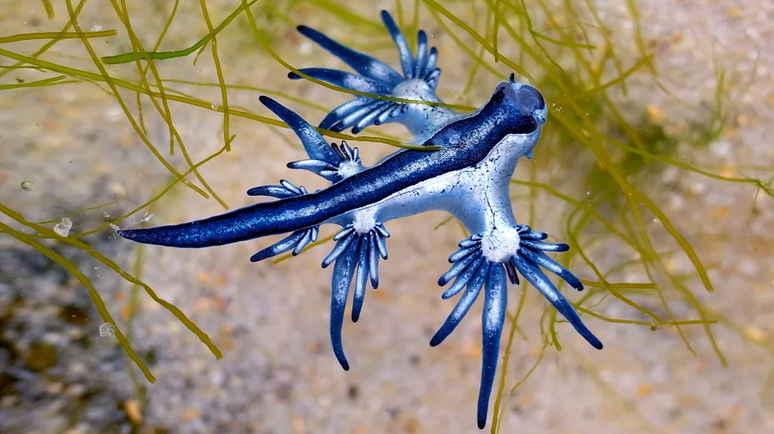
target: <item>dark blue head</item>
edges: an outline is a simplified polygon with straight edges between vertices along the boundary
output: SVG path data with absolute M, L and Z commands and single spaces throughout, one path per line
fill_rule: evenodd
M 535 88 L 527 84 L 516 82 L 515 77 L 512 73 L 509 81 L 500 83 L 495 90 L 489 102 L 479 113 L 498 125 L 505 137 L 511 138 L 500 142 L 498 138 L 496 142 L 500 145 L 500 152 L 504 152 L 515 159 L 525 156 L 532 159 L 532 151 L 539 139 L 542 125 L 546 123 L 547 117 L 547 109 L 545 101 L 541 93 Z
M 520 83 L 515 80 L 515 75 L 512 73 L 508 82 L 515 92 L 514 98 L 517 104 L 520 108 L 521 114 L 525 116 L 532 116 L 541 125 L 545 123 L 547 118 L 547 109 L 545 101 L 541 93 L 535 88 L 527 84 Z

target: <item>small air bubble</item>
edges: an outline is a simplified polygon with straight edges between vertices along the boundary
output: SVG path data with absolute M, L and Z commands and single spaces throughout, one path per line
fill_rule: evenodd
M 113 230 L 118 231 L 120 230 L 120 227 L 114 224 L 111 224 L 109 225 Z
M 67 237 L 72 227 L 72 222 L 70 218 L 64 217 L 61 221 L 54 226 L 54 232 L 63 237 Z
M 658 223 L 661 221 L 657 218 L 654 218 L 653 221 L 653 223 Z
M 92 26 L 91 31 L 94 32 L 98 32 L 102 30 L 104 28 L 100 25 L 96 24 Z
M 217 110 L 219 109 L 219 105 L 214 103 L 211 104 L 211 109 L 213 110 Z
M 144 223 L 149 221 L 153 216 L 153 214 L 146 213 L 142 219 L 140 219 L 138 223 Z
M 100 337 L 107 337 L 114 336 L 115 334 L 115 328 L 113 324 L 109 323 L 102 323 L 104 324 L 100 325 L 99 330 Z
M 588 190 L 586 193 L 587 196 L 590 196 L 591 194 L 590 190 L 589 192 Z
M 34 182 L 29 180 L 24 180 L 26 181 L 21 182 L 20 186 L 23 191 L 30 191 L 34 190 L 35 186 Z

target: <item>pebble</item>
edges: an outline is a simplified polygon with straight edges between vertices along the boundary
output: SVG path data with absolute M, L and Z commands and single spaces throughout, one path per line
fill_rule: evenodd
M 123 402 L 123 407 L 126 412 L 128 418 L 131 423 L 136 426 L 141 424 L 143 420 L 142 412 L 140 405 L 138 401 L 134 399 L 130 399 Z

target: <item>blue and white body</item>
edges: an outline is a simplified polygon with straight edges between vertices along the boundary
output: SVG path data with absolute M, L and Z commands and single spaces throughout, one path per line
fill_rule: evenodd
M 288 251 L 298 254 L 311 242 L 316 241 L 320 225 L 333 224 L 342 226 L 331 253 L 323 260 L 323 268 L 333 264 L 330 330 L 334 353 L 344 370 L 350 369 L 340 338 L 347 298 L 354 279 L 352 321 L 358 321 L 368 283 L 377 288 L 379 259 L 387 259 L 385 222 L 431 210 L 444 210 L 458 218 L 472 235 L 459 243 L 460 249 L 450 256 L 451 268 L 438 280 L 441 287 L 452 282 L 443 299 L 462 293 L 453 311 L 429 343 L 437 346 L 455 329 L 484 288 L 482 373 L 478 405 L 478 427 L 484 428 L 499 355 L 499 346 L 507 304 L 507 282 L 518 283 L 518 273 L 534 286 L 592 346 L 601 349 L 602 343 L 587 329 L 571 305 L 542 271 L 541 267 L 555 273 L 577 290 L 584 288 L 578 278 L 544 252 L 566 252 L 568 245 L 544 242 L 547 236 L 515 221 L 509 194 L 510 180 L 520 157 L 531 156 L 547 117 L 546 103 L 539 91 L 530 85 L 519 83 L 512 78 L 497 85 L 489 101 L 473 114 L 460 114 L 443 107 L 358 97 L 332 111 L 319 126 L 338 131 L 352 127 L 355 133 L 373 124 L 401 122 L 414 134 L 417 144 L 439 147 L 436 151 L 400 150 L 371 167 L 362 166 L 357 148 L 327 143 L 317 130 L 295 113 L 266 96 L 260 101 L 291 127 L 302 142 L 310 159 L 289 163 L 288 167 L 312 171 L 333 183 L 328 188 L 312 193 L 289 182 L 249 189 L 248 195 L 273 197 L 278 200 L 259 203 L 206 219 L 175 225 L 118 231 L 122 237 L 142 243 L 185 248 L 200 248 L 289 233 L 287 237 L 250 257 L 255 262 Z M 440 102 L 434 92 L 440 70 L 435 67 L 436 49 L 428 51 L 425 33 L 419 32 L 418 55 L 414 57 L 390 16 L 385 12 L 381 14 L 400 51 L 404 77 L 379 60 L 347 48 L 308 27 L 298 27 L 301 32 L 344 60 L 362 75 L 317 68 L 302 69 L 304 74 L 357 90 L 406 99 Z

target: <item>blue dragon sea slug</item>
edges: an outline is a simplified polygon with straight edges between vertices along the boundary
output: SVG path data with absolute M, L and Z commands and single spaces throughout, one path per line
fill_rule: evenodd
M 371 125 L 400 121 L 413 134 L 418 145 L 439 147 L 437 151 L 399 150 L 371 167 L 363 166 L 357 149 L 345 144 L 330 144 L 299 115 L 264 95 L 259 100 L 293 129 L 310 158 L 289 163 L 288 168 L 309 170 L 333 183 L 329 187 L 312 193 L 287 181 L 248 190 L 248 195 L 276 198 L 202 220 L 152 228 L 119 230 L 119 235 L 135 242 L 185 248 L 209 247 L 280 234 L 290 235 L 250 257 L 253 263 L 291 250 L 295 256 L 318 237 L 320 224 L 337 224 L 343 229 L 334 237 L 335 245 L 321 266 L 333 265 L 330 328 L 333 352 L 344 370 L 350 369 L 340 339 L 347 298 L 354 279 L 352 321 L 359 320 L 368 284 L 377 288 L 379 260 L 388 258 L 386 240 L 390 235 L 385 226 L 388 221 L 430 210 L 444 210 L 458 218 L 472 235 L 459 243 L 459 249 L 449 257 L 450 269 L 438 279 L 440 287 L 452 283 L 442 296 L 443 300 L 461 294 L 450 315 L 429 343 L 435 347 L 452 333 L 484 288 L 482 368 L 477 417 L 479 429 L 486 425 L 488 406 L 498 362 L 499 348 L 507 304 L 507 283 L 517 284 L 519 274 L 540 292 L 592 347 L 602 349 L 602 345 L 542 270 L 550 270 L 578 290 L 584 289 L 579 279 L 544 252 L 562 252 L 568 250 L 567 244 L 545 242 L 548 235 L 516 222 L 509 197 L 510 179 L 521 156 L 531 157 L 548 114 L 542 94 L 532 86 L 517 82 L 512 74 L 510 80 L 497 85 L 489 101 L 474 113 L 462 114 L 437 105 L 384 100 L 360 96 L 334 109 L 319 125 L 334 132 L 352 128 L 354 134 Z M 351 89 L 381 96 L 441 103 L 434 93 L 441 70 L 436 68 L 437 50 L 428 50 L 426 33 L 419 31 L 416 57 L 387 11 L 381 16 L 400 52 L 402 75 L 384 63 L 346 47 L 308 27 L 299 26 L 298 30 L 352 67 L 358 74 L 319 68 L 300 69 L 302 74 Z M 303 77 L 291 72 L 292 80 Z

